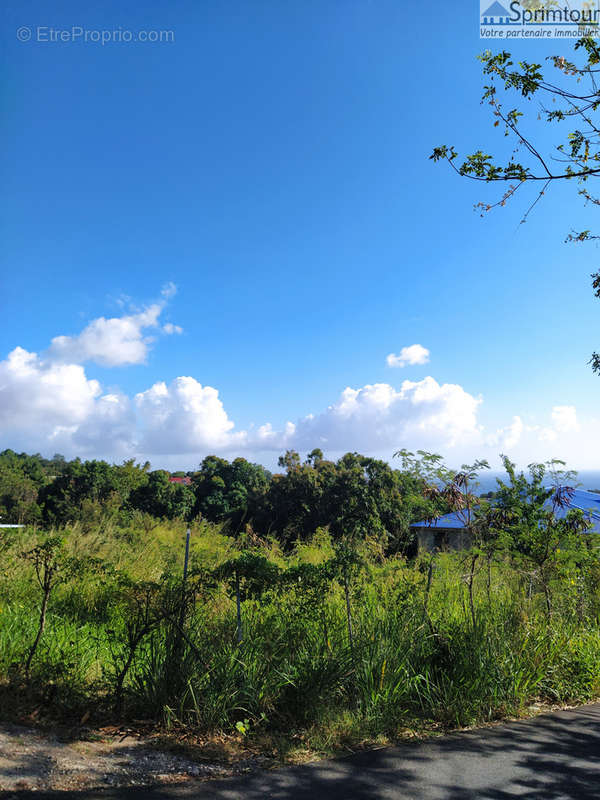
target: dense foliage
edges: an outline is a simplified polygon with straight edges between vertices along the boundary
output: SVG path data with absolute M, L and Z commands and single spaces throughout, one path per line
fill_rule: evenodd
M 273 475 L 259 465 L 238 457 L 231 462 L 209 455 L 202 462 L 198 471 L 175 475 L 190 478 L 189 484 L 171 482 L 172 475 L 163 470 L 151 471 L 148 463 L 140 465 L 131 460 L 115 466 L 103 461 L 67 461 L 59 455 L 50 460 L 6 450 L 0 454 L 0 520 L 5 523 L 36 524 L 43 527 L 60 526 L 78 521 L 89 526 L 110 518 L 126 526 L 134 518 L 146 525 L 140 517 L 167 520 L 203 519 L 215 523 L 226 523 L 230 534 L 237 535 L 249 524 L 261 535 L 274 535 L 286 546 L 299 538 L 308 538 L 319 526 L 329 526 L 333 536 L 338 537 L 345 531 L 362 532 L 381 537 L 389 548 L 411 549 L 412 543 L 409 525 L 432 510 L 422 491 L 423 479 L 412 471 L 393 469 L 385 462 L 350 452 L 336 462 L 325 460 L 320 450 L 313 450 L 303 463 L 296 452 L 290 451 L 278 460 L 283 473 Z
M 508 482 L 499 484 L 493 503 L 476 502 L 469 487 L 483 461 L 455 473 L 447 472 L 435 455 L 402 453 L 400 472 L 351 454 L 333 465 L 315 452 L 303 464 L 294 453 L 283 457 L 285 473 L 273 479 L 252 465 L 210 458 L 186 489 L 193 499 L 195 520 L 153 518 L 146 507 L 128 508 L 124 497 L 151 497 L 148 487 L 166 488 L 165 480 L 141 466 L 65 463 L 52 483 L 46 478 L 39 492 L 54 499 L 53 513 L 64 513 L 63 498 L 77 498 L 73 519 L 58 529 L 29 528 L 0 531 L 0 692 L 4 707 L 33 701 L 38 714 L 67 714 L 99 721 L 112 716 L 149 720 L 198 732 L 262 737 L 280 752 L 293 745 L 327 751 L 347 742 L 395 736 L 407 726 L 464 724 L 518 712 L 535 700 L 584 701 L 600 692 L 600 564 L 598 544 L 580 512 L 560 513 L 567 497 L 563 472 L 533 464 L 529 477 L 518 473 L 507 459 Z M 422 507 L 437 508 L 450 504 L 467 513 L 472 545 L 462 553 L 420 554 L 410 560 L 388 545 L 393 502 L 407 502 L 420 481 Z M 274 501 L 288 498 L 290 517 L 272 525 L 278 536 L 260 534 L 245 520 Z M 229 512 L 239 529 L 234 537 L 229 522 L 207 522 L 211 501 L 224 519 Z M 185 529 L 191 525 L 189 572 L 183 579 Z M 327 528 L 316 524 L 327 512 L 331 521 Z

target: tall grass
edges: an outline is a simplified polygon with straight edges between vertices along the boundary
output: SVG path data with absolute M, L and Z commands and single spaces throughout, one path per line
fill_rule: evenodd
M 354 642 L 349 643 L 344 585 L 333 577 L 323 592 L 308 598 L 301 586 L 284 582 L 241 600 L 245 636 L 239 645 L 236 639 L 236 606 L 229 582 L 206 577 L 235 552 L 232 540 L 212 525 L 197 525 L 193 531 L 192 566 L 199 577 L 187 599 L 183 628 L 178 613 L 156 613 L 170 603 L 178 608 L 185 526 L 166 522 L 150 531 L 70 528 L 63 531 L 70 567 L 50 598 L 47 624 L 26 683 L 22 668 L 36 633 L 40 595 L 30 563 L 19 556 L 39 535 L 31 529 L 4 543 L 5 570 L 0 580 L 0 677 L 6 689 L 40 697 L 47 708 L 71 713 L 92 709 L 96 715 L 113 715 L 116 678 L 131 655 L 123 686 L 123 702 L 118 711 L 122 716 L 185 726 L 204 732 L 233 732 L 241 721 L 245 730 L 303 734 L 321 743 L 334 728 L 350 738 L 393 736 L 408 725 L 462 725 L 518 712 L 534 700 L 585 701 L 600 692 L 600 637 L 598 584 L 576 568 L 553 586 L 553 613 L 548 619 L 544 594 L 502 560 L 476 574 L 474 588 L 475 625 L 470 608 L 463 555 L 439 555 L 431 570 L 427 557 L 409 564 L 399 557 L 384 559 L 374 547 L 363 546 L 364 569 L 352 579 L 350 589 Z M 302 563 L 318 564 L 330 558 L 334 548 L 325 531 L 284 557 L 273 542 L 257 548 L 282 570 Z M 135 615 L 147 613 L 153 622 L 132 653 L 128 643 Z M 155 581 L 149 606 L 126 594 L 137 582 Z M 131 581 L 124 587 L 113 579 L 114 570 L 126 571 Z

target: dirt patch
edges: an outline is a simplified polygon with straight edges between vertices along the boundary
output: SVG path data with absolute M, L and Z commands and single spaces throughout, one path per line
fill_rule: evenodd
M 288 763 L 303 763 L 319 758 L 372 749 L 407 741 L 424 740 L 448 733 L 451 729 L 438 724 L 400 731 L 392 740 L 384 737 L 343 746 L 338 741 L 336 745 L 317 752 L 296 736 L 275 741 L 273 737 L 259 736 L 252 743 L 239 737 L 214 735 L 205 739 L 180 731 L 165 732 L 150 721 L 138 721 L 137 728 L 124 728 L 112 725 L 101 728 L 88 729 L 80 724 L 72 728 L 44 721 L 38 725 L 34 713 L 15 722 L 0 721 L 0 793 L 22 790 L 83 790 L 102 787 L 144 786 L 201 781 L 237 776 Z M 538 702 L 524 709 L 522 714 L 471 727 L 492 727 L 500 724 L 574 706 Z
M 105 786 L 138 786 L 229 777 L 256 770 L 262 766 L 261 759 L 251 756 L 232 765 L 206 760 L 196 760 L 157 748 L 151 738 L 131 733 L 112 735 L 105 732 L 79 732 L 76 738 L 65 733 L 48 731 L 12 724 L 0 724 L 0 791 L 21 790 L 71 790 Z

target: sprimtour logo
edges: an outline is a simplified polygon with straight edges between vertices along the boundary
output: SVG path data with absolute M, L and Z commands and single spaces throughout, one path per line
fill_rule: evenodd
M 480 38 L 579 38 L 583 36 L 600 37 L 600 0 L 583 0 L 579 2 L 568 2 L 568 0 L 547 0 L 543 2 L 532 0 L 514 0 L 507 2 L 480 0 Z

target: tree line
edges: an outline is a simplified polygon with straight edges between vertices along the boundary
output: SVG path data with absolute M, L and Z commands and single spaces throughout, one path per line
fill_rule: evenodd
M 389 550 L 405 550 L 411 546 L 410 524 L 450 507 L 428 496 L 426 488 L 431 476 L 425 475 L 414 458 L 403 458 L 400 470 L 384 461 L 349 452 L 336 461 L 325 459 L 320 449 L 314 449 L 303 461 L 296 451 L 288 451 L 279 458 L 280 473 L 273 474 L 262 466 L 239 457 L 231 461 L 212 455 L 205 457 L 196 471 L 170 473 L 164 470 L 152 470 L 149 463 L 140 464 L 131 459 L 115 465 L 101 460 L 67 460 L 57 453 L 52 459 L 6 450 L 0 453 L 0 522 L 57 527 L 76 521 L 98 522 L 107 516 L 130 525 L 134 517 L 141 525 L 151 527 L 153 519 L 201 519 L 224 524 L 232 535 L 237 535 L 249 526 L 260 535 L 273 536 L 286 546 L 297 540 L 306 540 L 320 527 L 327 526 L 335 539 L 347 534 L 384 540 Z M 173 476 L 190 478 L 189 485 L 170 481 Z

